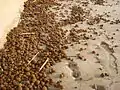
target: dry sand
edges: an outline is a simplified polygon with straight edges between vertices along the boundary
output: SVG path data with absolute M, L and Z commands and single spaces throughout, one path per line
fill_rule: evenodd
M 10 30 L 11 29 L 14 27 L 16 27 L 19 21 L 20 16 L 20 12 L 22 12 L 24 3 L 25 0 L 0 0 L 0 48 L 2 48 L 4 43 L 5 43 L 6 39 L 5 39 L 7 34 Z
M 119 38 L 120 34 L 119 29 L 120 31 L 120 24 L 112 24 L 111 26 L 110 22 L 104 23 L 106 22 L 102 21 L 98 24 L 90 25 L 86 24 L 86 21 L 81 24 L 81 22 L 78 22 L 74 24 L 63 26 L 62 28 L 66 30 L 71 30 L 76 24 L 78 25 L 77 29 L 85 29 L 89 30 L 91 28 L 94 32 L 94 30 L 98 32 L 98 35 L 94 35 L 91 31 L 90 34 L 92 34 L 96 40 L 86 40 L 88 41 L 81 40 L 81 44 L 74 44 L 73 46 L 69 46 L 68 50 L 66 50 L 66 54 L 69 56 L 75 56 L 80 52 L 78 51 L 82 46 L 82 48 L 86 48 L 86 49 L 79 53 L 87 60 L 85 61 L 84 61 L 75 57 L 70 57 L 74 60 L 68 61 L 64 60 L 60 63 L 57 63 L 54 67 L 56 71 L 56 73 L 54 73 L 50 76 L 56 81 L 57 81 L 61 80 L 64 87 L 64 90 L 111 90 L 120 90 L 120 40 Z M 64 17 L 59 16 L 60 11 L 64 13 L 64 10 L 68 10 L 68 15 L 70 14 L 71 9 L 68 8 L 75 5 L 80 5 L 81 7 L 82 3 L 80 2 L 84 1 L 89 2 L 88 6 L 85 6 L 86 9 L 91 10 L 91 16 L 95 16 L 95 15 L 99 14 L 103 15 L 103 17 L 110 20 L 111 21 L 115 21 L 116 19 L 120 19 L 120 9 L 119 11 L 120 5 L 120 0 L 107 0 L 107 2 L 104 6 L 102 5 L 94 5 L 91 1 L 87 0 L 63 0 L 59 1 L 56 2 L 58 2 L 66 6 L 64 7 L 66 8 L 57 7 L 62 9 L 58 10 L 51 10 L 57 14 L 59 15 L 57 16 L 56 14 L 56 21 L 58 21 L 62 19 L 66 19 L 68 17 L 62 18 Z M 12 28 L 16 26 L 19 20 L 20 13 L 19 12 L 23 9 L 19 9 L 22 7 L 24 1 L 20 0 L 0 0 L 0 47 L 2 47 L 5 40 L 6 35 L 10 30 Z M 61 73 L 64 73 L 65 75 L 62 79 L 58 78 Z M 100 56 L 90 53 L 94 50 L 97 54 Z M 107 18 L 105 13 L 109 13 L 107 14 L 111 16 Z M 84 45 L 84 41 L 88 43 L 88 46 Z M 101 24 L 103 24 L 103 28 L 101 30 L 100 27 Z M 67 16 L 67 14 L 62 13 L 66 16 Z M 101 89 L 104 87 L 106 89 Z M 113 37 L 113 39 L 109 38 Z M 113 46 L 117 45 L 117 47 Z M 115 33 L 115 35 L 112 34 Z M 106 76 L 103 75 L 107 74 L 106 75 Z M 90 33 L 85 33 L 88 34 Z

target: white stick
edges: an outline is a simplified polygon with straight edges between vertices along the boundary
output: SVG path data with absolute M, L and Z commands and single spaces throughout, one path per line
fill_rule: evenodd
M 21 33 L 21 35 L 24 35 L 35 34 L 34 32 L 32 33 Z
M 35 55 L 34 55 L 32 59 L 30 59 L 32 60 L 28 62 L 28 65 L 32 62 L 39 53 L 39 52 Z
M 39 71 L 41 71 L 45 65 L 46 65 L 49 60 L 48 58 L 47 58 L 43 65 L 40 67 Z

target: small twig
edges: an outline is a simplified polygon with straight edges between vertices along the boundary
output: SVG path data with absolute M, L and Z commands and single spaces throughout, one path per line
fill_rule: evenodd
M 76 56 L 66 56 L 69 57 L 78 57 Z
M 45 65 L 46 65 L 49 60 L 48 57 L 46 60 L 40 68 L 39 71 L 41 71 Z
M 33 32 L 31 33 L 21 33 L 21 35 L 27 35 L 31 34 L 31 35 L 36 33 Z
M 33 56 L 33 57 L 28 63 L 28 65 L 32 62 L 39 53 L 39 51 L 37 54 Z

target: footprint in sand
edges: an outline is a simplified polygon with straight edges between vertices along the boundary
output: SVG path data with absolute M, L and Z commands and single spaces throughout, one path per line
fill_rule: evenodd
M 76 63 L 72 61 L 72 62 L 69 63 L 68 66 L 73 72 L 72 75 L 75 79 L 80 79 L 81 73 L 79 70 L 79 67 L 77 65 L 77 63 Z
M 103 41 L 100 43 L 100 47 L 102 47 L 107 54 L 108 57 L 105 62 L 107 63 L 103 63 L 106 68 L 107 66 L 107 68 L 111 75 L 112 74 L 115 73 L 113 74 L 118 74 L 117 64 L 116 61 L 117 63 L 117 58 L 115 57 L 113 53 L 114 53 L 113 47 L 112 49 L 109 44 Z

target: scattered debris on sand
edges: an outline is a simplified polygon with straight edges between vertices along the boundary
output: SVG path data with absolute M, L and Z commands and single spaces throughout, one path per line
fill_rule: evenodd
M 0 67 L 1 65 L 0 74 L 0 89 L 5 90 L 9 90 L 13 89 L 22 90 L 26 89 L 37 90 L 48 90 L 48 86 L 50 85 L 54 85 L 55 84 L 59 89 L 60 83 L 58 86 L 57 83 L 52 83 L 52 79 L 49 78 L 46 73 L 46 70 L 57 62 L 60 62 L 62 58 L 66 58 L 66 56 L 62 47 L 64 47 L 64 34 L 63 30 L 58 28 L 57 24 L 54 19 L 54 15 L 51 13 L 47 13 L 47 9 L 52 5 L 58 5 L 53 1 L 55 0 L 35 0 L 37 1 L 31 0 L 27 0 L 24 5 L 24 9 L 21 15 L 21 19 L 17 27 L 16 27 L 9 32 L 7 36 L 7 41 L 4 46 L 4 48 L 0 50 Z
M 21 15 L 20 21 L 17 27 L 16 27 L 9 32 L 7 36 L 7 41 L 4 46 L 4 48 L 0 50 L 0 89 L 4 89 L 11 90 L 9 89 L 28 90 L 55 90 L 50 87 L 64 90 L 89 90 L 93 89 L 98 90 L 106 90 L 106 86 L 111 86 L 108 84 L 113 83 L 113 79 L 119 75 L 120 71 L 118 60 L 119 56 L 118 52 L 119 52 L 119 41 L 115 38 L 119 36 L 119 26 L 114 29 L 115 25 L 120 25 L 120 19 L 111 19 L 113 15 L 105 11 L 103 13 L 99 13 L 99 8 L 102 12 L 102 8 L 106 10 L 106 8 L 112 8 L 106 6 L 105 8 L 106 0 L 87 0 L 83 1 L 79 0 L 56 0 L 39 0 L 29 0 L 25 2 L 24 7 L 25 7 Z M 54 9 L 54 11 L 51 10 Z
M 106 0 L 92 0 L 90 1 L 97 5 L 104 5 L 105 1 Z

